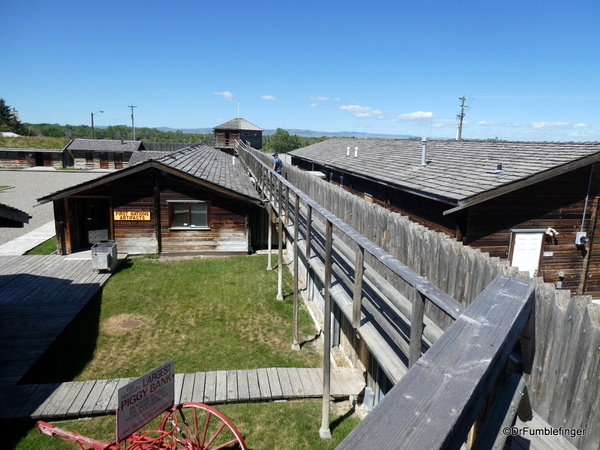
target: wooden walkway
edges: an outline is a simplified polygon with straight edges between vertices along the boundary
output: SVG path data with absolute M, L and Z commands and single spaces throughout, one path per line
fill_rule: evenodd
M 100 273 L 92 269 L 90 259 L 74 260 L 61 256 L 35 256 L 0 256 L 0 399 L 6 390 L 15 385 L 108 279 L 111 273 Z
M 266 368 L 264 369 L 219 371 L 179 374 L 175 374 L 175 404 L 193 401 L 208 404 L 314 398 L 322 397 L 322 368 Z M 0 404 L 0 419 L 17 418 L 52 419 L 73 418 L 114 413 L 117 406 L 117 390 L 136 378 L 117 379 L 58 383 L 39 385 L 16 385 L 9 390 Z M 346 398 L 352 395 L 358 395 L 366 386 L 360 369 L 338 368 L 331 371 L 331 393 L 334 398 Z

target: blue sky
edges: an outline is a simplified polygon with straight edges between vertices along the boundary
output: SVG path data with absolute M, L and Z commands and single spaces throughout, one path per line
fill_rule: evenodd
M 264 129 L 286 128 L 455 138 L 461 95 L 468 99 L 462 138 L 555 141 L 600 141 L 600 4 L 599 0 L 557 1 L 443 1 L 435 0 L 405 1 L 310 0 L 209 2 L 202 0 L 141 1 L 7 0 L 0 1 L 2 53 L 0 76 L 0 97 L 17 109 L 24 123 L 90 124 L 90 112 L 105 111 L 94 118 L 96 126 L 131 124 L 129 105 L 135 105 L 135 127 L 205 128 L 218 125 L 239 115 Z

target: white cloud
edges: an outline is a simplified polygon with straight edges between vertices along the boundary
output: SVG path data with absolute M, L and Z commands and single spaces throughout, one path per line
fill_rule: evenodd
M 309 97 L 309 99 L 319 101 L 326 101 L 330 99 L 327 97 L 319 96 L 317 97 Z
M 534 129 L 539 129 L 558 128 L 566 128 L 570 126 L 571 125 L 567 122 L 532 122 L 531 125 Z
M 480 121 L 476 124 L 480 126 L 501 127 L 521 127 L 523 126 L 516 123 L 506 123 L 490 121 Z
M 341 101 L 341 98 L 335 98 L 334 101 Z
M 583 123 L 579 123 L 572 126 L 575 128 L 587 128 L 588 126 L 587 124 Z
M 319 106 L 320 105 L 316 103 L 312 103 L 311 105 L 310 103 L 310 107 L 314 108 Z
M 348 112 L 353 115 L 360 118 L 370 118 L 372 117 L 382 119 L 386 116 L 384 112 L 367 107 L 362 107 L 358 105 L 345 105 L 338 108 Z
M 399 114 L 396 116 L 396 120 L 413 120 L 430 119 L 434 117 L 434 115 L 432 112 L 416 111 L 418 112 L 414 112 L 406 114 Z
M 219 95 L 224 96 L 227 100 L 231 101 L 234 96 L 231 92 L 227 91 L 223 91 L 225 92 L 214 92 L 215 95 Z
M 276 97 L 275 97 L 271 95 L 262 95 L 260 98 L 264 100 L 276 100 Z

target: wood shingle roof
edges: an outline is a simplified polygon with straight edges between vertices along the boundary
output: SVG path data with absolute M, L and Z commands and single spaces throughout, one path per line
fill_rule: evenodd
M 422 144 L 420 140 L 398 139 L 350 139 L 338 138 L 328 140 L 291 152 L 292 156 L 327 167 L 385 184 L 392 185 L 403 190 L 458 206 L 455 210 L 534 183 L 600 160 L 600 142 L 526 142 L 427 140 L 426 165 L 422 166 Z M 358 157 L 354 157 L 354 148 L 358 148 Z M 345 156 L 350 146 L 350 156 Z
M 132 152 L 143 149 L 143 145 L 141 141 L 115 140 L 91 139 L 74 139 L 64 148 L 69 151 L 86 151 L 109 152 L 117 153 Z
M 232 156 L 204 144 L 201 144 L 174 152 L 156 159 L 150 159 L 70 188 L 60 191 L 38 199 L 39 203 L 43 203 L 76 194 L 89 188 L 103 184 L 152 167 L 167 171 L 175 175 L 185 175 L 188 179 L 193 178 L 198 179 L 198 184 L 207 185 L 212 185 L 220 190 L 242 198 L 253 203 L 260 203 L 260 197 L 248 175 L 243 168 L 240 161 L 233 162 Z
M 242 118 L 237 118 L 229 121 L 220 125 L 214 127 L 214 130 L 235 130 L 256 131 L 262 131 L 264 130 Z

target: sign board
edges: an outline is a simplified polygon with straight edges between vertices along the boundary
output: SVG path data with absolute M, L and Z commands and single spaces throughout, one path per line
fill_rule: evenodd
M 116 411 L 117 421 L 116 430 L 117 442 L 120 442 L 155 418 L 174 404 L 174 361 L 171 360 L 121 388 L 118 391 L 118 406 Z
M 131 221 L 150 221 L 150 211 L 114 211 L 114 220 Z

